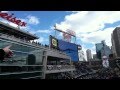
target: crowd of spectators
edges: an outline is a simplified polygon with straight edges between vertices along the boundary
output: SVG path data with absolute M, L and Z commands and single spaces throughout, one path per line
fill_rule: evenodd
M 93 68 L 91 71 L 90 69 L 91 73 L 89 72 L 87 73 L 82 75 L 78 75 L 80 76 L 75 79 L 119 79 L 120 77 L 120 70 L 119 66 L 120 64 L 117 60 L 116 65 L 117 66 L 113 67 L 105 68 L 100 66 L 98 70 L 94 71 Z M 80 65 L 76 66 L 79 67 L 80 67 L 82 66 Z M 76 70 L 80 71 L 79 70 L 81 71 L 79 68 Z M 86 67 L 82 67 L 83 68 L 86 69 Z M 90 67 L 88 70 L 89 71 Z M 85 64 L 85 66 L 86 66 L 86 65 Z
M 117 60 L 116 65 L 117 63 L 116 67 L 111 67 L 107 68 L 101 67 L 97 70 L 95 70 L 89 67 L 84 63 L 77 63 L 75 64 L 76 70 L 71 73 L 72 72 L 67 72 L 61 73 L 54 75 L 50 75 L 55 78 L 50 78 L 52 79 L 119 79 L 120 77 L 120 67 L 119 66 L 120 64 Z
M 68 72 L 62 72 L 60 73 L 48 74 L 46 75 L 46 79 L 72 79 L 71 74 Z
M 64 72 L 62 73 L 49 75 L 49 79 L 79 79 L 79 77 L 87 75 L 91 75 L 89 74 L 93 73 L 92 69 L 91 69 L 84 64 L 82 63 L 83 64 L 77 63 L 75 65 L 76 70 L 72 72 Z
M 28 40 L 28 39 L 24 37 L 25 38 L 17 37 L 13 35 L 3 34 L 4 33 L 0 34 L 1 37 L 6 37 L 6 38 L 14 40 L 23 42 L 31 44 L 38 46 L 42 46 L 47 48 L 48 47 L 50 46 L 45 44 L 46 45 L 44 45 L 40 43 L 37 41 L 32 40 Z
M 73 76 L 76 80 L 77 79 L 83 76 L 90 75 L 95 72 L 85 64 L 87 63 L 76 63 L 74 64 L 76 68 L 76 71 L 73 71 Z

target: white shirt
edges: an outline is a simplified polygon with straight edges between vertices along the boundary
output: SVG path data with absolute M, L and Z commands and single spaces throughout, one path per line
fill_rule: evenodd
M 109 63 L 108 58 L 107 60 L 103 60 L 102 64 L 104 66 L 102 67 L 108 68 L 109 67 Z

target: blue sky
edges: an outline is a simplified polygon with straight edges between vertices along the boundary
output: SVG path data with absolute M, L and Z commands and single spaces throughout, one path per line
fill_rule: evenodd
M 82 45 L 82 47 L 85 54 L 86 50 L 87 49 L 91 49 L 92 53 L 95 53 L 95 43 L 98 43 L 102 41 L 100 40 L 105 40 L 107 45 L 110 46 L 111 46 L 111 34 L 112 32 L 115 28 L 116 27 L 120 26 L 120 11 L 4 11 L 11 14 L 12 13 L 14 13 L 14 16 L 26 22 L 27 22 L 27 26 L 22 28 L 22 27 L 20 28 L 31 33 L 35 34 L 41 39 L 37 40 L 43 44 L 49 44 L 49 35 L 54 35 L 55 33 L 53 27 L 56 23 L 57 28 L 61 29 L 64 31 L 66 31 L 68 29 L 70 29 L 76 32 L 77 39 L 76 43 Z M 57 37 L 61 38 L 61 34 L 57 32 Z M 2 20 L 1 18 L 0 20 Z M 15 26 L 14 24 L 13 26 Z
M 54 30 L 50 28 L 52 27 L 56 24 L 54 23 L 59 23 L 64 20 L 65 15 L 69 14 L 71 12 L 59 11 L 9 11 L 9 13 L 13 13 L 16 15 L 13 15 L 21 19 L 26 19 L 26 17 L 31 16 L 33 16 L 37 18 L 39 22 L 39 23 L 35 25 L 35 24 L 26 23 L 28 24 L 26 25 L 30 28 L 26 30 L 31 32 L 33 32 L 31 31 L 35 32 L 39 30 L 40 31 L 40 30 L 43 31 L 48 31 L 49 29 L 50 33 L 45 32 L 47 33 L 41 33 L 43 32 L 39 33 L 34 33 L 41 38 L 45 38 L 47 40 L 43 41 L 41 39 L 41 43 L 44 44 L 49 44 L 49 40 L 48 42 L 49 38 L 49 35 L 54 35 Z M 58 31 L 57 34 L 59 34 Z

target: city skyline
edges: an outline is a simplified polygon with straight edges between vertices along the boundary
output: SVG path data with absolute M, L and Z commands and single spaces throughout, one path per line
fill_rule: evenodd
M 49 35 L 54 35 L 54 31 L 53 26 L 56 24 L 58 28 L 62 29 L 64 31 L 67 29 L 75 30 L 77 38 L 76 43 L 81 45 L 83 50 L 85 54 L 86 56 L 86 52 L 85 52 L 87 49 L 91 49 L 92 54 L 96 53 L 95 47 L 95 43 L 97 43 L 103 40 L 105 40 L 107 45 L 110 46 L 111 46 L 111 34 L 115 27 L 119 27 L 120 19 L 120 11 L 3 11 L 9 13 L 14 13 L 14 15 L 15 17 L 24 21 L 27 23 L 27 26 L 21 28 L 23 29 L 30 32 L 30 33 L 35 34 L 39 37 L 39 40 L 37 40 L 43 44 L 49 44 Z M 11 25 L 15 26 L 15 25 L 1 18 L 0 19 L 0 20 L 11 24 Z M 59 38 L 61 38 L 62 34 L 57 32 Z

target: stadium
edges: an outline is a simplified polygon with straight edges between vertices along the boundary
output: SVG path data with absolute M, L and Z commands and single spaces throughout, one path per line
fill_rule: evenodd
M 52 48 L 49 48 L 49 46 L 43 46 L 39 43 L 34 42 L 34 40 L 38 38 L 38 37 L 29 33 L 23 32 L 23 31 L 1 22 L 0 23 L 0 47 L 1 49 L 6 46 L 11 45 L 13 45 L 12 46 L 11 50 L 14 52 L 14 56 L 12 58 L 8 58 L 0 63 L 0 78 L 6 78 L 10 79 L 15 78 L 25 79 L 30 78 L 42 78 L 49 77 L 49 74 L 69 72 L 71 72 L 75 70 L 75 67 L 71 64 L 71 60 L 70 57 L 63 52 Z M 30 42 L 30 40 L 33 40 L 33 42 Z
M 110 66 L 112 66 L 108 69 L 104 69 L 102 66 L 102 61 L 79 61 L 78 50 L 79 45 L 70 42 L 71 37 L 69 36 L 73 36 L 76 40 L 75 34 L 74 33 L 70 33 L 64 32 L 55 28 L 55 30 L 56 30 L 63 33 L 65 38 L 63 38 L 68 40 L 69 41 L 59 39 L 54 36 L 50 35 L 49 38 L 50 45 L 42 45 L 41 43 L 34 41 L 39 38 L 39 37 L 28 32 L 26 32 L 22 30 L 18 27 L 19 28 L 16 28 L 8 24 L 4 23 L 0 21 L 0 49 L 1 49 L 9 45 L 12 45 L 11 49 L 14 54 L 12 58 L 7 58 L 4 60 L 0 62 L 0 79 L 106 79 L 119 78 L 120 74 L 119 69 L 120 68 L 119 61 L 118 59 L 114 60 L 110 60 Z

